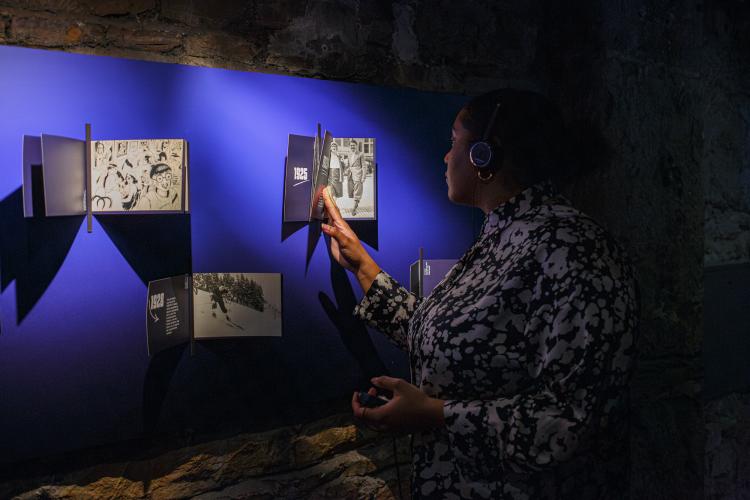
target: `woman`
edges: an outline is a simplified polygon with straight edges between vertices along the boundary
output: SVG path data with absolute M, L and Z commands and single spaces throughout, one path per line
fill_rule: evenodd
M 361 407 L 355 393 L 351 403 L 355 417 L 384 429 L 413 432 L 413 496 L 418 497 L 459 498 L 613 498 L 626 493 L 626 431 L 627 385 L 631 369 L 638 306 L 632 270 L 620 248 L 598 224 L 569 205 L 554 189 L 552 180 L 563 175 L 566 140 L 559 114 L 545 98 L 532 92 L 503 89 L 475 98 L 459 112 L 453 125 L 451 150 L 444 157 L 449 200 L 480 208 L 487 215 L 478 239 L 428 297 L 420 301 L 378 267 L 325 194 L 330 223 L 324 225 L 335 260 L 355 274 L 365 294 L 355 313 L 409 352 L 413 383 L 383 376 L 372 379 L 373 386 L 393 392 L 390 402 L 378 408 Z

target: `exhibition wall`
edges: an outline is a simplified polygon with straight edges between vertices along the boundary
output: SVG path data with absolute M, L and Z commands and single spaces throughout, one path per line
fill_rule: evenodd
M 150 436 L 191 436 L 267 427 L 308 419 L 313 411 L 325 411 L 330 401 L 341 401 L 380 372 L 408 378 L 407 358 L 378 333 L 365 331 L 348 313 L 362 294 L 353 279 L 331 264 L 324 242 L 313 224 L 282 224 L 283 176 L 288 134 L 314 135 L 317 123 L 340 137 L 377 138 L 378 220 L 356 223 L 377 263 L 405 285 L 420 245 L 428 258 L 458 258 L 470 244 L 478 227 L 478 214 L 447 201 L 443 157 L 449 147 L 450 127 L 464 97 L 325 81 L 0 46 L 0 372 L 0 464 Z M 93 139 L 185 138 L 190 144 L 190 215 L 95 215 L 92 234 L 87 233 L 84 217 L 23 219 L 21 192 L 21 136 L 51 134 L 84 139 L 84 123 L 92 123 Z M 257 272 L 283 274 L 283 336 L 197 342 L 148 357 L 146 345 L 146 287 L 149 280 L 191 272 Z

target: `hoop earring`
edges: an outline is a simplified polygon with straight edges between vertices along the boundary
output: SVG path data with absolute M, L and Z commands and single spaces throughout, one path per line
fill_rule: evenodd
M 485 183 L 490 181 L 494 176 L 494 172 L 493 172 L 488 169 L 477 169 L 477 176 L 479 180 Z M 483 176 L 483 170 L 487 170 L 486 175 L 487 176 Z

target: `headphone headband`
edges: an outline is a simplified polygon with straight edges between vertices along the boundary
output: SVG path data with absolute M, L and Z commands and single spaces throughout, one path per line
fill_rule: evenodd
M 493 110 L 489 121 L 485 129 L 482 137 L 482 141 L 485 142 L 487 141 L 492 128 L 495 122 L 497 114 L 501 105 L 499 101 Z
M 492 146 L 488 142 L 489 136 L 502 103 L 497 102 L 489 121 L 485 129 L 481 140 L 471 145 L 469 152 L 469 157 L 472 164 L 476 168 L 481 171 L 489 169 L 493 154 Z

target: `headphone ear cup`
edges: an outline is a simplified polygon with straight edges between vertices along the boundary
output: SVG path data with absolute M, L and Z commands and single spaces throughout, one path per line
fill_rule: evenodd
M 470 161 L 474 167 L 481 170 L 489 167 L 492 161 L 493 155 L 492 147 L 486 141 L 480 141 L 473 144 L 472 145 L 469 150 L 469 155 Z

